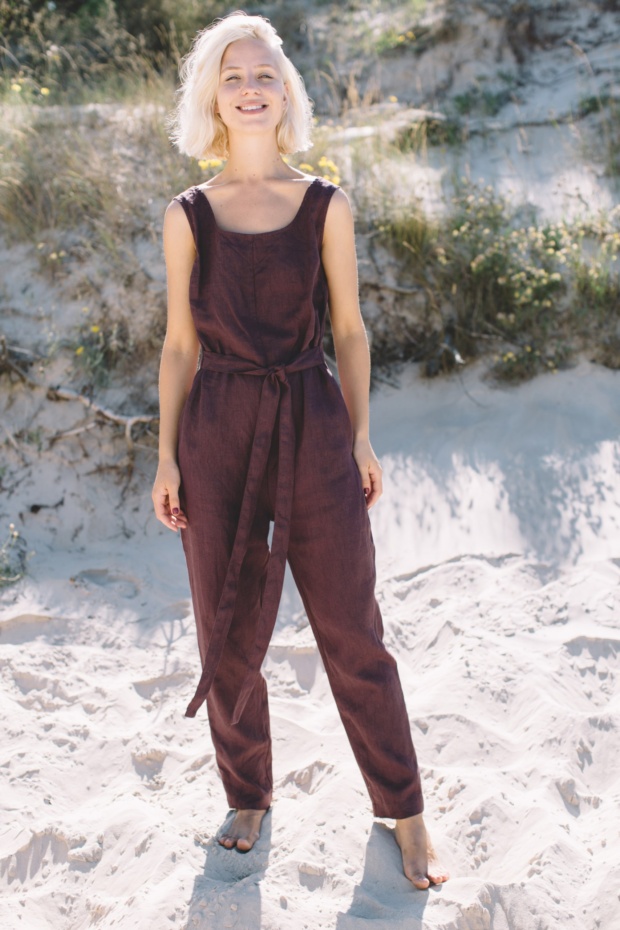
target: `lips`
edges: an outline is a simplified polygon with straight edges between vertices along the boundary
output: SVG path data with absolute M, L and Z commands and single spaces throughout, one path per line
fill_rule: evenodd
M 267 108 L 267 104 L 253 104 L 251 105 L 242 105 L 235 107 L 243 112 L 260 112 Z

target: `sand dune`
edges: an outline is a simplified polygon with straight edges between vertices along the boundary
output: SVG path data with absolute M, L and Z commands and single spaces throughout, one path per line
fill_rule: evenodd
M 28 577 L 2 592 L 0 612 L 3 814 L 0 836 L 0 924 L 8 930 L 219 928 L 432 930 L 612 930 L 618 920 L 620 760 L 617 672 L 620 557 L 620 375 L 583 362 L 577 367 L 512 389 L 491 388 L 474 367 L 459 377 L 428 383 L 407 369 L 398 390 L 383 386 L 371 401 L 372 442 L 384 468 L 385 494 L 370 513 L 377 553 L 378 591 L 389 648 L 397 656 L 423 776 L 428 823 L 453 875 L 444 887 L 415 891 L 402 874 L 390 821 L 375 821 L 289 571 L 274 638 L 264 668 L 270 691 L 276 793 L 259 845 L 246 856 L 220 848 L 213 836 L 228 815 L 203 710 L 194 721 L 182 716 L 197 679 L 198 657 L 180 541 L 155 523 L 148 498 L 153 461 L 145 457 L 123 502 L 109 477 L 91 473 L 70 441 L 31 460 L 3 508 L 6 518 L 21 513 L 21 530 L 35 550 Z M 33 514 L 28 507 L 36 500 L 50 506 Z

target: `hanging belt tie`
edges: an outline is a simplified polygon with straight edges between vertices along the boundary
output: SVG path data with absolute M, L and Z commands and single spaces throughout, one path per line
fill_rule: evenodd
M 295 431 L 292 413 L 291 393 L 286 374 L 322 365 L 330 373 L 321 346 L 315 346 L 304 351 L 291 361 L 263 368 L 238 356 L 204 352 L 200 369 L 263 377 L 256 424 L 236 535 L 198 687 L 185 713 L 185 717 L 194 717 L 210 691 L 224 647 L 235 609 L 240 571 L 246 552 L 257 505 L 259 492 L 267 464 L 277 413 L 280 406 L 278 467 L 272 543 L 255 639 L 250 652 L 245 676 L 241 682 L 233 711 L 232 724 L 238 723 L 258 675 L 273 633 L 283 586 L 289 540 L 294 478 Z

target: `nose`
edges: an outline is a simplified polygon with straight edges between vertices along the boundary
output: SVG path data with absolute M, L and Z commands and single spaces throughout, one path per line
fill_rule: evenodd
M 242 81 L 242 92 L 247 93 L 258 88 L 259 84 L 256 78 L 252 75 L 246 75 Z

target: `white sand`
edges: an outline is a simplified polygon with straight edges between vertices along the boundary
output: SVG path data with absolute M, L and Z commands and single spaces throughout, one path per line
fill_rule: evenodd
M 417 892 L 403 876 L 390 822 L 375 821 L 289 573 L 265 673 L 269 680 L 276 798 L 256 848 L 246 855 L 220 848 L 213 838 L 227 814 L 203 707 L 195 721 L 182 717 L 197 680 L 199 665 L 180 540 L 158 525 L 149 509 L 154 460 L 143 456 L 123 503 L 112 473 L 95 470 L 119 452 L 92 432 L 39 451 L 29 446 L 24 464 L 8 445 L 1 524 L 14 520 L 35 551 L 27 578 L 2 592 L 0 614 L 3 815 L 0 836 L 0 927 L 39 930 L 206 928 L 437 930 L 613 930 L 619 910 L 620 706 L 616 684 L 620 558 L 620 375 L 582 362 L 578 368 L 510 389 L 491 389 L 472 368 L 463 377 L 428 383 L 409 370 L 399 391 L 384 386 L 371 402 L 372 443 L 383 464 L 385 494 L 371 512 L 386 642 L 398 660 L 424 781 L 427 824 L 453 875 L 445 886 Z M 3 420 L 42 417 L 43 398 L 18 387 Z M 83 415 L 76 404 L 54 405 L 48 416 L 49 431 L 71 426 Z M 53 505 L 63 504 L 30 513 L 32 503 Z

